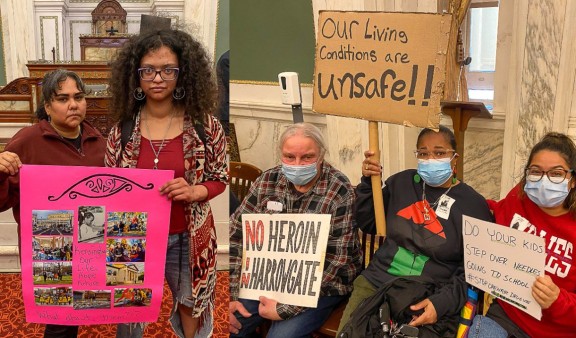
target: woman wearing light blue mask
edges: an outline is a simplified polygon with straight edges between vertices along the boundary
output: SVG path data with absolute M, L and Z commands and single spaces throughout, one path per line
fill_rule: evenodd
M 576 180 L 573 175 L 576 167 L 576 146 L 568 136 L 558 133 L 549 133 L 532 148 L 521 182 L 500 202 L 489 201 L 497 223 L 544 238 L 546 257 L 544 274 L 533 278 L 532 295 L 542 309 L 542 319 L 538 320 L 524 312 L 498 299 L 490 307 L 486 316 L 476 316 L 468 337 L 505 337 L 514 336 L 519 338 L 530 337 L 573 337 L 576 329 L 576 269 L 572 269 L 576 236 Z
M 363 300 L 374 294 L 379 287 L 400 277 L 415 276 L 432 281 L 433 292 L 426 299 L 412 302 L 409 311 L 415 314 L 409 323 L 402 321 L 403 315 L 393 319 L 397 325 L 406 324 L 419 327 L 419 337 L 455 337 L 458 323 L 460 310 L 466 301 L 466 285 L 463 263 L 462 232 L 462 214 L 489 221 L 493 219 L 485 199 L 467 184 L 458 181 L 454 176 L 457 155 L 455 137 L 450 129 L 440 126 L 438 131 L 426 128 L 418 136 L 415 153 L 418 160 L 417 170 L 408 169 L 390 176 L 384 183 L 383 192 L 387 228 L 385 240 L 371 259 L 370 264 L 354 282 L 354 288 L 340 323 L 339 332 L 343 329 L 350 316 Z M 381 175 L 380 161 L 371 158 L 373 152 L 367 151 L 362 166 L 362 180 L 356 189 L 356 223 L 363 232 L 375 233 L 374 201 L 372 197 L 371 175 Z

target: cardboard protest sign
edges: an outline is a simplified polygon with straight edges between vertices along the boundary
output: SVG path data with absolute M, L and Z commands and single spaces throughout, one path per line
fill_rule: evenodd
M 431 127 L 437 128 L 440 120 L 440 101 L 443 96 L 447 52 L 452 15 L 447 14 L 320 11 L 319 17 L 315 61 L 315 69 L 313 103 L 313 112 L 385 122 L 409 126 Z
M 159 188 L 174 176 L 174 171 L 107 168 L 24 165 L 20 172 L 20 198 L 22 282 L 26 316 L 27 322 L 74 325 L 107 323 L 152 322 L 157 320 L 163 295 L 165 257 L 170 218 L 171 202 L 159 193 Z
M 546 253 L 544 239 L 515 229 L 469 217 L 464 215 L 463 220 L 464 254 L 466 279 L 468 283 L 477 287 L 507 302 L 540 320 L 542 315 L 541 308 L 531 294 L 531 289 L 536 277 L 544 274 Z
M 261 295 L 271 298 L 281 303 L 315 308 L 320 294 L 320 288 L 322 280 L 325 255 L 330 227 L 331 214 L 246 214 L 242 216 L 243 244 L 242 267 L 239 298 L 258 300 Z

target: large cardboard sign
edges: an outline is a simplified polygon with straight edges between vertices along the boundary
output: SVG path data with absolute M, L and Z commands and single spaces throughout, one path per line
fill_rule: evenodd
M 546 253 L 544 239 L 515 229 L 469 217 L 464 215 L 463 222 L 465 272 L 467 282 L 503 300 L 540 320 L 542 315 L 541 308 L 530 293 L 536 277 L 544 274 Z
M 171 202 L 159 193 L 159 188 L 174 176 L 173 171 L 83 167 L 42 166 L 24 165 L 20 172 L 21 186 L 21 250 L 23 295 L 27 322 L 74 325 L 107 323 L 152 322 L 158 319 L 163 292 L 165 259 L 170 217 Z
M 331 214 L 246 214 L 242 216 L 243 238 L 243 251 L 239 298 L 258 300 L 261 295 L 274 299 L 281 303 L 315 308 L 320 294 L 320 288 L 322 280 L 325 255 L 330 227 Z
M 440 120 L 440 101 L 443 96 L 447 52 L 452 15 L 447 14 L 361 12 L 321 11 L 319 15 L 315 61 L 315 69 L 313 103 L 313 112 L 385 122 L 409 126 L 430 127 L 437 127 Z

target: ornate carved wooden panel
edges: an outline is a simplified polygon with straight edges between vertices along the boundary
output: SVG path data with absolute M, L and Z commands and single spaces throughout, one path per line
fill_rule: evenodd
M 104 61 L 109 62 L 114 58 L 118 50 L 128 39 L 126 18 L 127 13 L 117 1 L 113 0 L 102 0 L 92 12 L 92 34 L 88 35 L 80 35 L 81 60 L 90 61 Z
M 118 2 L 114 0 L 102 0 L 92 12 L 92 33 L 98 35 L 113 35 L 116 33 L 127 33 L 126 19 L 127 13 Z
M 28 78 L 19 78 L 14 80 L 0 90 L 0 122 L 27 123 L 31 123 L 33 119 L 31 112 L 33 109 L 33 98 L 31 86 Z
M 0 90 L 0 94 L 4 94 L 27 95 L 31 95 L 31 91 L 29 81 L 28 83 L 28 78 L 24 77 L 22 77 L 14 80 Z

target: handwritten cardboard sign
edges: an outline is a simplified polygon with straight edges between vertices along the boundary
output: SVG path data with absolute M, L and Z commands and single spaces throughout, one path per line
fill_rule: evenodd
M 515 229 L 465 216 L 463 216 L 464 253 L 466 278 L 467 282 L 507 302 L 540 320 L 542 315 L 541 308 L 531 294 L 531 289 L 536 277 L 544 274 L 546 253 L 544 239 Z
M 325 255 L 329 232 L 331 215 L 327 214 L 246 214 L 242 216 L 243 238 L 243 247 L 242 268 L 239 297 L 256 300 L 262 295 L 276 300 L 281 303 L 315 308 L 320 294 L 320 288 L 322 280 Z
M 320 11 L 319 17 L 315 61 L 315 69 L 313 103 L 313 112 L 385 122 L 409 126 L 430 127 L 437 127 L 440 120 L 440 101 L 443 96 L 446 64 L 446 55 L 452 16 L 447 14 Z
M 24 165 L 20 171 L 21 191 L 21 250 L 23 295 L 27 322 L 74 325 L 131 322 L 152 322 L 157 320 L 163 295 L 165 257 L 170 217 L 170 201 L 160 194 L 158 190 L 164 183 L 173 178 L 173 171 L 84 167 L 71 167 Z

